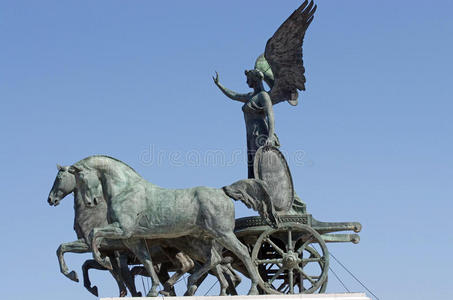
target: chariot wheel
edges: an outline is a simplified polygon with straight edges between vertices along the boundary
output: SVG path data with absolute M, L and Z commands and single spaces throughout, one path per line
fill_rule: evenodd
M 329 259 L 327 247 L 321 236 L 313 229 L 306 225 L 294 223 L 285 223 L 274 229 L 270 229 L 265 231 L 261 234 L 256 242 L 252 252 L 252 260 L 261 279 L 259 284 L 263 291 L 268 294 L 291 294 L 302 293 L 307 294 L 316 292 L 321 293 L 325 291 L 327 283 L 327 277 L 329 266 Z

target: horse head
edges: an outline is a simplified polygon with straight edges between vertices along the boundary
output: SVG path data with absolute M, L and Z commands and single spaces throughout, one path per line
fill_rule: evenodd
M 53 206 L 57 206 L 61 200 L 69 194 L 73 192 L 76 186 L 75 176 L 69 172 L 69 166 L 61 166 L 57 164 L 58 172 L 51 190 L 48 197 L 48 201 L 49 205 Z
M 98 176 L 96 171 L 79 167 L 73 165 L 69 169 L 70 173 L 74 174 L 75 178 L 76 187 L 78 192 L 76 197 L 81 197 L 84 203 L 88 207 L 94 207 L 103 200 L 104 196 L 103 195 L 102 184 Z

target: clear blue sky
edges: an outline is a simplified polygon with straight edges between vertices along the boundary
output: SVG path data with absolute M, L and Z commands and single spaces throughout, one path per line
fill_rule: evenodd
M 243 70 L 251 67 L 268 39 L 283 21 L 303 1 L 60 1 L 6 1 L 0 2 L 0 113 L 1 167 L 0 193 L 3 205 L 0 214 L 2 271 L 1 275 L 2 299 L 94 299 L 81 285 L 70 281 L 59 273 L 55 251 L 60 243 L 74 240 L 72 195 L 55 208 L 48 206 L 46 199 L 56 174 L 55 164 L 69 165 L 91 154 L 107 154 L 123 160 L 152 182 L 165 187 L 223 186 L 245 177 L 247 170 L 244 160 L 245 130 L 240 104 L 227 99 L 213 85 L 211 76 L 217 69 L 222 83 L 235 90 L 248 91 Z M 360 221 L 363 225 L 360 244 L 332 244 L 329 249 L 382 299 L 452 299 L 451 279 L 453 238 L 453 179 L 452 104 L 453 3 L 449 1 L 319 1 L 316 16 L 306 36 L 304 47 L 307 87 L 297 108 L 284 103 L 275 106 L 276 129 L 290 165 L 297 191 L 308 204 L 308 209 L 317 219 L 325 221 Z M 117 290 L 109 274 L 94 270 L 92 279 L 100 288 L 100 296 L 117 296 Z M 68 265 L 81 273 L 80 266 L 89 255 L 68 254 Z M 333 262 L 332 266 L 352 291 L 364 291 Z M 223 150 L 225 161 L 217 164 L 203 160 L 208 154 Z M 330 276 L 329 292 L 345 291 L 334 277 Z M 237 210 L 239 217 L 254 214 L 242 205 Z M 150 160 L 150 153 L 161 153 L 159 160 Z M 242 290 L 248 290 L 248 283 L 243 283 Z M 194 154 L 202 160 L 194 162 Z

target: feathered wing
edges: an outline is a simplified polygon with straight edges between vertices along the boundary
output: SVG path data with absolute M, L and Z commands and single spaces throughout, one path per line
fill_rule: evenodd
M 317 7 L 313 1 L 306 0 L 298 9 L 294 11 L 267 42 L 264 55 L 272 70 L 273 76 L 273 85 L 271 88 L 270 94 L 273 104 L 287 100 L 291 105 L 297 105 L 298 101 L 298 90 L 305 90 L 305 81 L 304 70 L 302 55 L 302 45 L 306 30 L 312 21 Z

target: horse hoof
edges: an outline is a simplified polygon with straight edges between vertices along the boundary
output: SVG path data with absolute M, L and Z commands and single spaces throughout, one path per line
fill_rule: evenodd
M 93 286 L 92 288 L 87 288 L 89 292 L 93 294 L 94 296 L 98 297 L 98 290 L 97 286 Z
M 197 289 L 197 286 L 195 285 L 191 285 L 193 286 L 190 286 L 184 295 L 185 296 L 193 296 L 195 293 Z
M 121 290 L 119 296 L 120 297 L 125 297 L 127 295 L 127 291 L 125 290 Z
M 163 295 L 168 297 L 169 296 L 176 296 L 174 289 L 175 288 L 166 282 L 163 286 L 163 291 L 162 289 L 159 293 Z
M 113 266 L 112 265 L 109 257 L 104 257 L 106 258 L 102 261 L 101 265 L 102 265 L 109 270 L 113 270 Z
M 259 295 L 259 293 L 257 287 L 255 287 L 257 286 L 253 287 L 249 290 L 248 295 Z
M 158 292 L 155 290 L 150 290 L 147 295 L 147 297 L 156 297 L 158 296 Z
M 137 293 L 132 296 L 134 297 L 142 297 L 142 293 L 141 292 L 137 292 Z
M 78 276 L 76 272 L 75 271 L 71 271 L 70 273 L 66 275 L 67 277 L 73 281 L 78 282 L 79 282 Z

